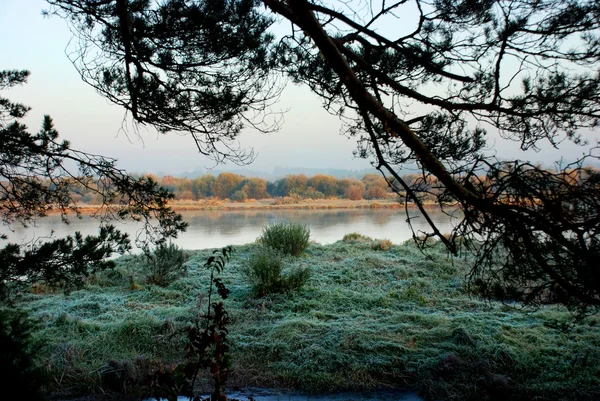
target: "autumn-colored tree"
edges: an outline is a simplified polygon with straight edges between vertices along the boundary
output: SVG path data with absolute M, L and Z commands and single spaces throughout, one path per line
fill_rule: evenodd
M 348 189 L 351 186 L 357 182 L 357 180 L 355 179 L 343 178 L 345 179 L 338 180 L 337 185 L 337 196 L 340 197 L 345 197 Z
M 285 177 L 284 185 L 285 191 L 285 195 L 296 194 L 301 194 L 305 192 L 307 188 L 308 181 L 308 177 L 302 173 L 298 175 L 289 175 Z
M 193 201 L 198 200 L 193 192 L 194 191 L 184 189 L 182 190 L 180 189 L 176 189 L 174 193 L 176 201 L 177 200 L 188 200 Z
M 204 175 L 204 176 L 194 179 L 192 183 L 192 189 L 197 199 L 201 199 L 206 198 L 213 196 L 213 188 L 216 178 L 212 175 Z
M 364 196 L 364 193 L 365 189 L 363 184 L 358 182 L 357 183 L 352 185 L 348 187 L 344 195 L 347 199 L 354 200 L 362 200 Z
M 328 175 L 318 174 L 308 179 L 308 186 L 312 188 L 316 191 L 320 192 L 326 197 L 331 197 L 336 196 L 337 192 L 337 180 L 335 177 Z
M 156 182 L 159 182 L 160 180 L 160 179 L 156 174 L 150 173 L 145 173 L 147 174 L 143 174 L 142 178 L 150 179 Z
M 371 185 L 365 192 L 365 198 L 370 200 L 375 199 L 383 199 L 387 197 L 389 193 L 386 190 L 379 186 L 375 186 Z
M 239 175 L 232 173 L 225 172 L 218 175 L 214 183 L 213 192 L 214 195 L 222 199 L 228 198 L 232 195 L 242 182 L 243 178 Z
M 249 199 L 264 199 L 269 197 L 269 194 L 267 192 L 267 183 L 265 179 L 259 178 L 250 178 L 243 183 L 242 189 Z
M 170 175 L 166 175 L 162 177 L 161 182 L 162 183 L 166 185 L 174 185 L 176 181 L 176 179 L 174 176 Z
M 354 200 L 359 200 L 363 199 L 365 188 L 364 183 L 354 178 L 345 178 L 337 181 L 337 196 L 343 198 Z
M 159 182 L 160 186 L 168 190 L 169 192 L 174 193 L 176 188 L 175 183 L 175 177 L 170 175 L 166 175 L 161 178 Z
M 363 181 L 366 186 L 365 199 L 382 199 L 387 197 L 390 191 L 387 181 L 380 175 L 374 174 L 367 174 L 363 177 Z
M 185 178 L 177 178 L 175 179 L 175 183 L 176 191 L 181 191 L 179 192 L 188 191 L 192 191 L 193 187 L 193 183 L 191 179 L 187 178 L 183 177 Z

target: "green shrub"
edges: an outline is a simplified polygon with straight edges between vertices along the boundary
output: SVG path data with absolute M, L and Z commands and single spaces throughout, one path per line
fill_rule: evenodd
M 277 222 L 264 227 L 262 235 L 258 240 L 258 242 L 285 255 L 299 256 L 308 246 L 310 234 L 310 229 L 306 226 L 298 223 L 286 222 Z
M 280 253 L 270 248 L 265 247 L 261 247 L 258 252 L 252 254 L 244 271 L 252 285 L 254 290 L 257 295 L 262 296 L 274 291 L 275 293 L 281 284 L 283 261 Z
M 283 259 L 281 253 L 269 247 L 261 247 L 258 251 L 252 254 L 244 270 L 245 273 L 253 287 L 254 293 L 258 296 L 264 296 L 271 293 L 286 293 L 300 290 L 310 277 L 310 270 L 307 268 L 293 268 L 285 274 L 283 272 Z
M 239 190 L 235 192 L 234 192 L 231 197 L 231 200 L 235 202 L 245 202 L 248 198 L 247 194 L 243 190 Z
M 300 291 L 304 286 L 309 279 L 311 274 L 310 269 L 301 267 L 294 267 L 287 272 L 283 277 L 285 292 L 296 291 Z
M 147 281 L 162 286 L 166 286 L 176 279 L 179 275 L 185 271 L 184 263 L 188 260 L 189 256 L 180 248 L 174 244 L 170 243 L 169 245 L 159 244 L 152 254 L 147 254 Z

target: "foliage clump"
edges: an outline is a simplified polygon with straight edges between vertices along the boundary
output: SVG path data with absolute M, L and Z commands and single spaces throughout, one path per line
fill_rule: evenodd
M 167 245 L 163 244 L 159 244 L 153 253 L 147 253 L 147 278 L 148 282 L 162 286 L 166 286 L 176 279 L 179 275 L 185 271 L 185 267 L 184 263 L 188 260 L 189 256 L 180 248 L 176 245 L 172 243 Z
M 283 272 L 284 260 L 280 252 L 268 247 L 260 247 L 258 251 L 252 254 L 244 271 L 245 274 L 252 285 L 254 293 L 258 296 L 264 296 L 273 293 L 286 293 L 298 291 L 304 286 L 310 277 L 310 270 L 307 268 L 296 267 L 289 270 L 285 273 Z
M 246 193 L 242 190 L 238 190 L 232 194 L 231 199 L 232 201 L 237 202 L 244 202 L 248 200 L 248 197 Z
M 388 251 L 392 249 L 393 243 L 388 239 L 383 239 L 381 240 L 375 240 L 371 246 L 373 250 L 380 251 Z
M 260 244 L 273 249 L 285 255 L 299 256 L 308 247 L 310 235 L 310 229 L 306 226 L 298 223 L 288 222 L 276 222 L 263 228 L 262 236 L 257 240 Z
M 364 235 L 357 232 L 353 232 L 353 233 L 346 234 L 342 239 L 343 242 L 351 242 L 355 241 L 362 242 L 371 242 L 372 238 L 369 237 Z

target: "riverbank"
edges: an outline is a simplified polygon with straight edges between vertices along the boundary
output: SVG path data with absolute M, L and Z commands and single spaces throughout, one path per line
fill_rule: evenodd
M 169 204 L 175 211 L 194 210 L 258 210 L 281 209 L 368 209 L 384 208 L 397 209 L 405 206 L 397 201 L 392 199 L 360 200 L 338 199 L 305 199 L 289 198 L 279 198 L 259 200 L 252 200 L 244 202 L 232 202 L 228 200 L 176 201 Z
M 553 307 L 544 307 L 527 313 L 509 306 L 472 297 L 466 290 L 464 278 L 468 270 L 469 258 L 452 261 L 441 246 L 435 246 L 424 255 L 410 242 L 378 250 L 371 241 L 359 239 L 355 241 L 339 241 L 330 245 L 311 244 L 303 256 L 286 260 L 287 267 L 311 268 L 312 276 L 302 291 L 286 295 L 275 294 L 256 299 L 242 271 L 257 244 L 238 246 L 222 277 L 231 294 L 225 305 L 231 317 L 232 371 L 228 383 L 231 389 L 253 386 L 313 392 L 322 392 L 392 388 L 414 389 L 430 400 L 530 400 L 594 400 L 600 397 L 600 316 L 588 317 L 565 332 L 555 328 L 572 320 L 567 311 Z M 167 366 L 183 359 L 185 339 L 180 330 L 187 326 L 205 303 L 207 271 L 202 267 L 212 250 L 190 251 L 187 274 L 165 288 L 145 283 L 145 263 L 142 257 L 128 256 L 117 259 L 118 268 L 91 278 L 85 289 L 67 295 L 43 292 L 25 295 L 22 303 L 41 324 L 40 338 L 47 343 L 39 355 L 53 377 L 53 391 L 75 388 L 84 392 L 108 391 L 101 378 L 112 366 L 130 373 L 133 380 L 118 384 L 128 392 L 135 391 L 135 383 L 152 366 Z
M 195 201 L 173 201 L 169 204 L 174 210 L 179 212 L 184 211 L 206 210 L 229 211 L 275 210 L 330 209 L 378 209 L 382 208 L 391 209 L 395 209 L 404 208 L 404 205 L 393 199 L 360 200 L 338 199 L 308 199 L 286 198 L 273 198 L 275 199 L 251 200 L 244 202 L 234 202 L 227 200 L 210 199 Z M 77 207 L 80 213 L 87 215 L 95 213 L 101 205 L 78 204 Z M 437 204 L 428 204 L 424 206 L 430 208 L 439 207 Z

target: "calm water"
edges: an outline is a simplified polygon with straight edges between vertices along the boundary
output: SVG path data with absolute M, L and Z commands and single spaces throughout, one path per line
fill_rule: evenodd
M 188 211 L 182 212 L 184 220 L 189 223 L 189 229 L 174 242 L 186 249 L 199 249 L 221 247 L 228 245 L 239 245 L 253 242 L 261 233 L 263 226 L 276 221 L 293 221 L 308 225 L 311 231 L 311 239 L 323 244 L 332 243 L 341 239 L 347 233 L 356 232 L 378 239 L 389 239 L 394 243 L 400 243 L 412 237 L 404 210 L 386 209 L 354 209 L 332 210 L 269 210 L 247 211 Z M 0 227 L 0 231 L 8 235 L 11 242 L 22 242 L 49 235 L 53 230 L 55 236 L 60 237 L 79 231 L 84 235 L 97 233 L 98 221 L 87 216 L 80 219 L 73 218 L 69 225 L 62 224 L 60 216 L 49 216 L 38 221 L 36 225 L 26 228 L 14 227 L 12 232 L 5 227 Z M 443 233 L 451 231 L 453 220 L 436 210 L 431 216 Z M 424 218 L 415 211 L 410 213 L 414 230 L 426 230 L 428 227 Z M 115 224 L 118 228 L 134 237 L 141 225 L 133 222 Z

